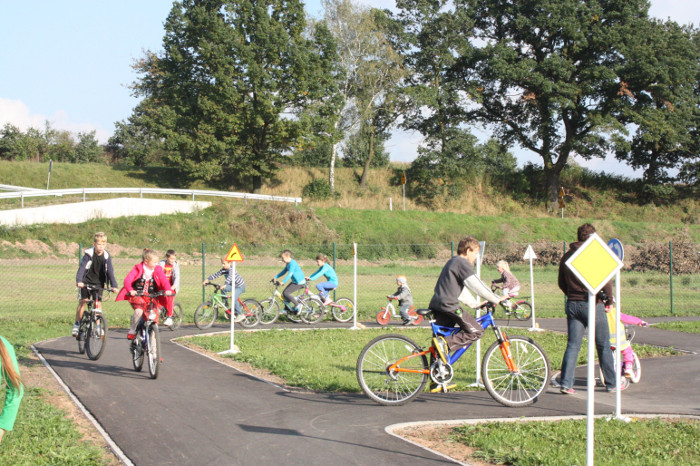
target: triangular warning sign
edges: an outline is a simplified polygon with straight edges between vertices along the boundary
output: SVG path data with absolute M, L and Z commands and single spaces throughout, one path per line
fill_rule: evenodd
M 233 245 L 225 259 L 225 260 L 229 261 L 240 262 L 244 261 L 244 260 L 236 244 L 233 244 Z

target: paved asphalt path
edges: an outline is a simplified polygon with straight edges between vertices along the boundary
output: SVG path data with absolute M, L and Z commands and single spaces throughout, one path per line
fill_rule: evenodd
M 68 336 L 40 343 L 34 346 L 130 460 L 137 465 L 168 465 L 333 464 L 451 464 L 449 460 L 387 434 L 385 427 L 396 423 L 443 420 L 543 416 L 586 415 L 585 381 L 586 367 L 577 368 L 576 394 L 568 397 L 551 388 L 531 407 L 517 409 L 504 407 L 493 400 L 486 392 L 438 394 L 425 393 L 413 402 L 401 407 L 382 407 L 360 394 L 312 393 L 285 389 L 262 381 L 170 342 L 170 338 L 200 332 L 190 326 L 174 332 L 161 331 L 164 364 L 156 381 L 149 379 L 146 365 L 140 374 L 133 370 L 124 331 L 109 331 L 107 349 L 101 359 L 94 362 L 78 354 L 76 341 Z M 665 331 L 649 327 L 637 329 L 636 342 L 673 346 L 696 354 L 673 358 L 646 359 L 642 361 L 643 371 L 642 382 L 623 392 L 623 414 L 700 414 L 700 338 L 696 335 Z M 596 391 L 596 414 L 614 414 L 615 396 L 598 387 Z M 543 319 L 538 323 L 545 328 L 565 331 L 565 319 Z M 354 360 L 346 369 L 354 371 Z M 226 330 L 222 326 L 211 330 Z

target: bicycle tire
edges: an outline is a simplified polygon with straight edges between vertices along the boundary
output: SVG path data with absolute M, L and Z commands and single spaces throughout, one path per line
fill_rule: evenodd
M 156 379 L 158 376 L 160 365 L 160 339 L 158 326 L 156 323 L 152 323 L 148 329 L 148 347 L 147 354 L 148 358 L 149 374 L 151 379 Z
M 342 322 L 348 322 L 353 318 L 355 309 L 353 301 L 348 298 L 342 298 L 336 299 L 332 308 L 332 314 L 335 321 Z M 342 307 L 335 307 L 340 306 Z
M 532 314 L 532 308 L 531 304 L 525 301 L 518 301 L 515 306 L 512 312 L 515 314 L 516 319 L 522 321 L 526 320 L 530 318 Z
M 255 299 L 249 298 L 243 301 L 243 312 L 245 316 L 244 320 L 241 321 L 241 325 L 246 328 L 251 328 L 256 326 L 260 322 L 261 307 L 260 303 Z
M 87 355 L 90 360 L 98 360 L 103 353 L 107 343 L 107 333 L 108 329 L 105 317 L 101 313 L 97 313 L 93 322 L 88 327 L 86 338 L 86 347 Z
M 86 337 L 87 339 L 86 330 L 84 324 L 81 323 L 81 324 L 78 335 L 77 336 L 78 344 L 78 348 L 79 354 L 85 354 L 86 350 Z
M 302 300 L 302 309 L 299 314 L 299 316 L 304 323 L 309 324 L 314 324 L 318 322 L 323 318 L 325 311 L 323 303 L 317 298 L 311 297 Z
M 414 310 L 408 312 L 409 317 L 414 317 L 416 318 L 412 319 L 412 324 L 416 326 L 421 324 L 423 320 L 423 316 L 417 313 L 416 309 L 412 309 Z
M 642 373 L 642 369 L 640 361 L 636 353 L 633 353 L 633 360 L 632 375 L 630 378 L 630 382 L 635 383 L 639 383 Z
M 482 366 L 482 380 L 488 393 L 498 402 L 509 407 L 522 407 L 534 403 L 546 388 L 550 377 L 550 367 L 549 360 L 543 348 L 531 339 L 523 336 L 515 335 L 507 337 L 513 362 L 518 369 L 516 373 L 510 372 L 498 341 L 491 345 L 484 355 Z
M 171 327 L 170 325 L 170 330 L 173 331 L 180 328 L 182 324 L 183 320 L 183 311 L 181 305 L 178 303 L 173 303 L 173 312 L 172 317 L 173 323 Z
M 388 367 L 400 359 L 412 354 L 422 352 L 421 347 L 408 337 L 396 334 L 389 334 L 377 337 L 370 341 L 362 350 L 357 360 L 356 373 L 359 385 L 366 396 L 381 405 L 394 406 L 402 405 L 414 399 L 423 391 L 428 379 L 429 363 L 425 354 L 417 354 L 413 357 L 405 360 L 400 367 L 421 371 L 423 373 L 409 372 L 402 372 L 388 373 Z
M 269 325 L 275 322 L 278 318 L 280 314 L 280 309 L 279 305 L 275 299 L 269 298 L 260 302 L 261 308 L 261 312 L 259 321 L 263 325 Z
M 290 322 L 297 323 L 303 323 L 300 313 L 294 312 L 289 309 L 289 306 L 285 305 L 284 315 Z
M 207 301 L 199 305 L 196 310 L 194 316 L 194 322 L 197 327 L 201 330 L 207 329 L 211 327 L 216 320 L 218 315 L 218 311 L 217 306 L 213 305 L 212 301 Z
M 376 317 L 376 320 L 379 325 L 386 326 L 390 322 L 391 316 L 392 313 L 387 309 L 384 309 L 378 313 Z
M 130 350 L 132 358 L 132 364 L 136 372 L 140 372 L 142 370 L 144 359 L 144 349 L 141 341 L 134 340 L 130 346 Z M 138 329 L 136 338 L 139 338 L 138 335 L 142 330 Z

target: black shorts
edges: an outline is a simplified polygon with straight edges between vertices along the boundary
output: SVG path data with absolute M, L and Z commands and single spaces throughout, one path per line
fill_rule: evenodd
M 103 288 L 93 289 L 88 289 L 86 285 L 85 287 L 79 289 L 79 299 L 83 300 L 87 300 L 92 297 L 96 302 L 101 302 L 102 298 Z

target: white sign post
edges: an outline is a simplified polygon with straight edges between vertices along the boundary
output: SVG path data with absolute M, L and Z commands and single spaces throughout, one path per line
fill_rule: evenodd
M 528 245 L 525 253 L 523 259 L 525 260 L 529 260 L 530 270 L 530 279 L 531 299 L 530 301 L 532 309 L 532 325 L 529 331 L 542 331 L 542 329 L 538 328 L 536 324 L 535 311 L 535 305 L 534 282 L 533 263 L 533 259 L 536 259 L 537 257 L 531 245 Z
M 349 329 L 355 330 L 359 330 L 360 328 L 357 324 L 357 314 L 358 310 L 357 301 L 357 243 L 353 243 L 353 248 L 352 252 L 353 258 L 353 304 L 354 302 L 353 311 L 353 326 Z
M 589 291 L 588 328 L 587 392 L 587 465 L 594 465 L 594 387 L 595 383 L 594 366 L 596 295 L 603 287 L 617 272 L 624 265 L 595 232 L 590 236 L 570 258 L 566 261 L 566 265 Z
M 240 353 L 240 349 L 234 344 L 234 332 L 235 310 L 236 303 L 235 292 L 235 284 L 236 262 L 242 262 L 243 258 L 236 244 L 234 244 L 226 257 L 226 261 L 231 261 L 231 267 L 229 271 L 232 281 L 231 308 L 232 312 L 230 318 L 231 327 L 230 334 L 230 349 L 217 353 L 220 354 L 235 354 Z
M 616 355 L 615 362 L 616 386 L 621 388 L 621 366 L 622 362 L 621 355 L 621 341 L 623 328 L 620 324 L 621 320 L 620 315 L 622 311 L 621 296 L 620 288 L 621 284 L 620 271 L 619 268 L 615 275 L 615 285 L 616 323 L 616 339 L 615 337 L 616 347 L 615 351 Z M 610 239 L 607 244 L 622 262 L 624 256 L 624 249 L 622 243 L 617 239 Z M 617 389 L 616 396 L 616 411 L 615 418 L 627 422 L 631 419 L 621 415 L 622 402 L 621 391 Z
M 476 342 L 476 370 L 475 383 L 469 386 L 483 388 L 483 383 L 481 379 L 481 360 L 480 353 L 481 349 L 480 340 L 479 338 Z M 476 276 L 481 279 L 481 265 L 483 258 L 485 247 L 485 241 L 479 241 L 480 248 L 476 264 Z M 477 308 L 476 313 L 476 318 L 480 318 L 481 310 Z M 484 297 L 476 296 L 479 301 Z

